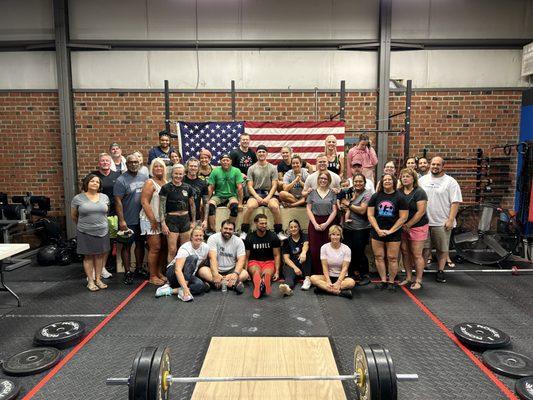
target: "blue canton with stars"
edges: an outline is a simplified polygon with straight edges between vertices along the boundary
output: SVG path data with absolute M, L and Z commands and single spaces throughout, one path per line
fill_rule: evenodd
M 219 159 L 222 154 L 231 152 L 234 148 L 238 147 L 240 134 L 244 133 L 244 121 L 233 121 L 231 122 L 179 122 L 180 136 L 180 141 L 182 150 L 183 162 L 186 162 L 189 158 L 194 157 L 198 158 L 199 151 L 203 148 L 209 150 L 212 154 L 211 164 L 215 166 L 219 165 Z

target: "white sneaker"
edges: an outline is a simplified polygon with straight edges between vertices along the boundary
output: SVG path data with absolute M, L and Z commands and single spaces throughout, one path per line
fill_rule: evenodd
M 279 240 L 281 241 L 285 241 L 284 240 L 288 239 L 288 236 L 283 232 L 279 232 L 277 235 Z
M 292 289 L 286 284 L 280 284 L 279 287 L 279 291 L 285 296 L 291 296 L 293 293 Z
M 102 278 L 107 279 L 112 277 L 113 275 L 108 271 L 107 270 L 105 267 L 103 267 L 101 275 Z
M 182 288 L 179 288 L 178 291 L 178 298 L 183 301 L 186 302 L 192 301 L 193 299 L 193 295 L 185 296 Z
M 305 277 L 304 281 L 301 287 L 301 290 L 309 290 L 311 287 L 311 282 L 309 277 Z
M 155 295 L 156 298 L 166 296 L 171 296 L 172 294 L 172 288 L 167 284 L 166 284 L 158 288 L 157 289 Z
M 245 232 L 241 232 L 239 236 L 243 241 L 246 239 L 247 235 L 247 233 Z

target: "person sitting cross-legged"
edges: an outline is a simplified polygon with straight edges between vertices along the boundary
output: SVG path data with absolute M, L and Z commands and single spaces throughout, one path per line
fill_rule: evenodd
M 285 282 L 279 286 L 280 292 L 285 296 L 289 296 L 293 294 L 293 290 L 296 284 L 297 277 L 304 279 L 301 290 L 309 290 L 311 283 L 310 279 L 311 271 L 311 259 L 308 253 L 309 245 L 307 235 L 302 231 L 301 226 L 298 220 L 294 219 L 289 222 L 289 238 L 284 242 L 282 250 L 284 264 L 282 268 Z
M 322 264 L 323 275 L 312 275 L 310 279 L 312 284 L 316 287 L 315 292 L 323 292 L 344 297 L 351 299 L 353 295 L 351 289 L 355 286 L 355 282 L 352 278 L 348 277 L 348 269 L 351 259 L 351 251 L 349 247 L 341 242 L 342 238 L 342 231 L 341 227 L 337 225 L 333 225 L 328 230 L 330 242 L 323 245 L 320 250 L 320 256 Z
M 242 294 L 244 290 L 243 282 L 249 280 L 249 275 L 245 268 L 246 252 L 244 242 L 234 234 L 235 228 L 235 223 L 228 219 L 221 222 L 221 231 L 210 236 L 207 241 L 209 248 L 209 262 L 210 270 L 206 271 L 206 281 L 219 289 L 225 286 L 230 290 L 234 290 L 236 294 Z
M 196 226 L 191 230 L 190 240 L 181 246 L 172 262 L 167 266 L 166 275 L 168 283 L 158 288 L 155 295 L 156 297 L 167 296 L 177 294 L 179 299 L 185 302 L 193 300 L 193 295 L 201 294 L 210 290 L 209 284 L 205 283 L 202 279 L 206 280 L 210 277 L 208 276 L 209 268 L 205 266 L 207 261 L 209 249 L 208 245 L 203 241 L 204 231 L 200 226 Z
M 257 230 L 249 234 L 245 241 L 247 268 L 249 274 L 252 278 L 254 288 L 253 295 L 256 298 L 260 298 L 263 293 L 267 294 L 271 294 L 271 281 L 276 281 L 279 276 L 279 271 L 281 260 L 280 241 L 274 233 L 267 229 L 268 220 L 266 215 L 260 213 L 255 216 L 254 221 Z

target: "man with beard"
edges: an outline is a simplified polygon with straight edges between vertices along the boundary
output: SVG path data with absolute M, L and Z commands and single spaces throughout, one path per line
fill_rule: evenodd
M 185 168 L 186 175 L 182 181 L 192 187 L 193 193 L 193 198 L 195 203 L 196 217 L 196 221 L 191 221 L 195 224 L 200 225 L 204 231 L 207 227 L 209 200 L 208 186 L 206 182 L 198 177 L 199 165 L 199 160 L 191 156 L 186 163 Z
M 429 165 L 428 160 L 424 157 L 422 157 L 418 159 L 417 168 L 417 172 L 418 172 L 420 176 L 419 178 L 428 174 L 429 169 Z
M 449 244 L 452 230 L 456 225 L 455 217 L 456 217 L 462 198 L 461 190 L 456 180 L 444 172 L 444 167 L 445 163 L 443 157 L 435 157 L 431 159 L 430 169 L 430 173 L 420 178 L 418 182 L 420 187 L 424 189 L 428 196 L 427 207 L 427 214 L 429 221 L 430 235 L 424 246 L 426 248 L 434 247 L 437 253 L 438 269 L 436 276 L 436 281 L 442 283 L 446 282 L 444 271 L 449 254 Z
M 167 166 L 171 164 L 170 157 L 170 153 L 175 150 L 170 145 L 170 134 L 166 131 L 161 131 L 159 134 L 159 141 L 160 145 L 152 147 L 149 151 L 148 156 L 148 165 L 150 165 L 153 159 L 158 158 L 162 158 Z
M 328 158 L 325 154 L 321 153 L 316 158 L 317 171 L 311 174 L 306 180 L 304 185 L 304 189 L 302 193 L 306 197 L 312 190 L 317 189 L 318 185 L 318 176 L 322 173 L 327 171 L 328 162 Z M 328 171 L 331 177 L 331 181 L 330 188 L 337 194 L 340 190 L 340 186 L 341 178 L 335 172 Z
M 225 286 L 229 289 L 235 290 L 235 294 L 242 294 L 244 290 L 243 282 L 249 280 L 249 276 L 245 268 L 245 263 L 246 255 L 245 246 L 242 240 L 233 234 L 235 229 L 235 223 L 228 219 L 222 222 L 221 227 L 221 231 L 210 236 L 207 242 L 209 249 L 209 263 L 210 270 L 204 274 L 205 280 L 213 285 L 218 289 Z
M 266 215 L 260 213 L 255 216 L 254 221 L 257 230 L 247 235 L 245 242 L 246 256 L 246 262 L 248 273 L 252 278 L 253 284 L 253 297 L 257 299 L 264 293 L 268 295 L 271 293 L 271 282 L 278 280 L 281 261 L 281 244 L 277 235 L 267 229 L 268 220 Z
M 140 271 L 144 260 L 144 237 L 141 235 L 139 214 L 142 208 L 141 201 L 141 193 L 145 182 L 148 178 L 148 176 L 139 172 L 140 166 L 140 161 L 136 155 L 131 154 L 126 159 L 126 163 L 127 171 L 118 178 L 115 184 L 113 193 L 115 198 L 116 210 L 119 222 L 119 230 L 123 232 L 133 232 L 126 243 L 122 244 L 121 255 L 125 272 L 124 279 L 124 284 L 129 284 L 133 283 L 133 274 L 131 271 L 131 266 L 130 253 L 133 243 L 135 243 L 135 257 L 137 270 Z

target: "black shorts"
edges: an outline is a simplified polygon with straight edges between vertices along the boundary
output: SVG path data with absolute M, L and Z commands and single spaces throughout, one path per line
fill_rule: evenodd
M 400 229 L 393 233 L 384 237 L 380 237 L 373 228 L 372 230 L 371 228 L 371 238 L 377 241 L 384 242 L 384 243 L 393 242 L 400 242 L 401 240 L 401 229 Z
M 165 222 L 171 233 L 184 233 L 189 231 L 191 223 L 190 218 L 188 214 L 184 215 L 166 215 Z

